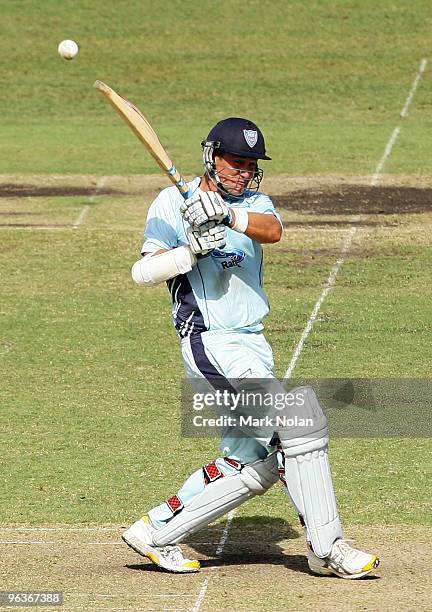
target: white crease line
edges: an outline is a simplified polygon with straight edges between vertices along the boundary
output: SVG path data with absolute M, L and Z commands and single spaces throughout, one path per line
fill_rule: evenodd
M 108 599 L 116 597 L 134 599 L 143 597 L 142 593 L 135 595 L 128 593 L 112 593 L 108 594 L 94 593 L 83 593 L 65 592 L 63 597 L 80 597 L 99 598 Z M 155 594 L 146 592 L 144 597 L 155 598 L 190 598 L 194 595 L 183 593 L 161 594 Z
M 206 594 L 209 582 L 209 576 L 207 576 L 204 581 L 203 583 L 198 597 L 193 608 L 192 607 L 192 612 L 197 612 L 199 611 Z
M 411 90 L 406 101 L 403 109 L 399 115 L 403 118 L 407 116 L 408 110 L 416 91 L 422 76 L 426 68 L 427 64 L 427 61 L 424 57 L 421 61 L 419 70 L 415 79 Z
M 72 227 L 75 229 L 79 228 L 83 223 L 89 212 L 91 207 L 99 193 L 103 187 L 106 181 L 107 177 L 103 176 L 98 182 L 95 189 L 94 193 L 90 197 L 87 204 L 85 204 L 79 215 L 76 220 Z
M 16 230 L 23 230 L 27 231 L 32 230 L 63 230 L 73 230 L 74 228 L 71 224 L 57 225 L 21 225 L 23 226 L 15 225 L 0 225 L 0 230 L 9 230 L 7 231 Z M 91 226 L 86 229 L 86 231 L 107 231 L 126 232 L 136 232 L 136 228 L 132 227 L 124 227 L 113 225 L 100 225 L 98 226 Z
M 310 232 L 311 227 L 316 228 L 318 224 L 309 224 L 305 223 L 302 227 L 293 227 L 295 226 L 290 227 L 288 226 L 284 228 L 284 232 L 292 232 L 297 235 L 299 231 Z M 335 232 L 346 232 L 346 225 L 349 225 L 350 221 L 345 222 L 342 220 L 338 223 L 344 223 L 345 227 L 336 227 L 329 225 L 323 225 L 318 228 L 320 232 L 328 231 Z
M 223 552 L 224 548 L 229 536 L 229 532 L 231 525 L 233 519 L 235 514 L 235 508 L 229 512 L 227 516 L 227 520 L 222 534 L 219 541 L 218 545 L 216 549 L 216 555 L 221 556 Z M 200 591 L 193 608 L 192 607 L 192 612 L 198 612 L 203 602 L 206 595 L 207 589 L 209 584 L 210 576 L 207 576 L 204 581 L 201 587 Z M 212 569 L 216 569 L 214 566 Z
M 224 548 L 229 536 L 229 532 L 231 525 L 233 519 L 235 514 L 235 510 L 231 510 L 228 514 L 226 523 L 217 548 L 216 551 L 216 556 L 221 556 L 223 552 Z
M 379 180 L 379 176 L 383 168 L 386 161 L 391 154 L 392 149 L 396 141 L 401 130 L 401 126 L 396 126 L 387 144 L 383 155 L 371 180 L 371 185 L 376 185 Z M 423 58 L 420 63 L 419 69 L 400 115 L 401 118 L 405 118 L 407 115 L 409 107 L 412 101 L 422 76 L 427 66 L 427 60 Z
M 397 126 L 394 130 L 386 146 L 382 157 L 380 161 L 372 178 L 371 183 L 372 185 L 376 185 L 379 180 L 380 175 L 384 165 L 387 160 L 391 154 L 392 149 L 400 132 L 401 127 Z
M 323 303 L 335 284 L 337 276 L 349 252 L 354 236 L 358 230 L 358 226 L 353 226 L 342 245 L 340 256 L 333 267 L 325 284 L 320 297 L 316 303 L 307 324 L 297 345 L 292 359 L 286 372 L 284 378 L 290 378 L 303 348 L 305 342 L 312 329 L 314 324 L 317 320 L 318 314 Z M 371 180 L 371 186 L 376 185 L 379 180 L 381 172 L 385 162 L 390 155 L 395 142 L 400 131 L 400 127 L 398 125 L 394 130 L 385 148 L 384 153 L 378 164 L 374 174 Z M 402 113 L 406 113 L 416 91 L 418 84 L 427 64 L 427 59 L 422 59 L 419 71 L 404 106 Z M 360 216 L 358 215 L 350 221 L 358 223 Z
M 72 227 L 76 229 L 81 226 L 84 221 L 90 210 L 90 204 L 85 204 L 79 215 L 74 223 Z
M 305 342 L 313 326 L 317 319 L 318 314 L 323 303 L 335 284 L 338 273 L 345 260 L 351 246 L 354 236 L 357 231 L 357 227 L 352 227 L 342 246 L 341 254 L 334 265 L 326 282 L 323 290 L 310 316 L 307 324 L 298 343 L 288 368 L 284 376 L 285 379 L 290 378 L 303 348 Z
M 34 541 L 14 540 L 0 540 L 0 545 L 43 545 L 52 544 L 56 544 L 59 542 L 53 541 Z
M 11 225 L 9 226 L 0 226 L 1 231 L 23 230 L 27 231 L 36 230 L 38 231 L 43 230 L 50 230 L 48 231 L 57 230 L 61 230 L 70 229 L 71 227 L 70 225 L 56 226 L 15 226 Z
M 0 527 L 0 533 L 6 531 L 18 532 L 22 531 L 27 532 L 25 531 L 58 532 L 83 532 L 90 531 L 88 532 L 97 531 L 112 531 L 121 532 L 125 527 L 83 527 L 16 527 L 10 526 L 8 527 Z
M 104 541 L 106 542 L 98 541 L 91 542 L 73 541 L 55 540 L 55 541 L 21 540 L 0 540 L 0 545 L 45 545 L 77 545 L 82 546 L 93 545 L 108 545 L 112 546 L 113 545 L 124 546 L 123 542 L 119 541 Z
M 87 606 L 70 606 L 67 601 L 62 604 L 61 610 L 65 609 L 63 606 L 67 606 L 66 610 L 84 610 L 87 612 L 94 610 L 98 612 L 102 610 L 109 610 L 113 612 L 130 612 L 131 608 L 103 607 L 104 608 L 90 606 L 86 605 Z M 146 612 L 150 612 L 155 609 L 150 608 L 146 608 Z M 10 609 L 17 609 L 15 605 L 12 607 L 7 607 Z M 164 612 L 166 612 L 170 609 L 164 607 Z M 177 611 L 184 610 L 183 608 L 178 608 Z

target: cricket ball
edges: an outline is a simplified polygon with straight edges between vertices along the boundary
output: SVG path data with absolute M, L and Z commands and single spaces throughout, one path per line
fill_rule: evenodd
M 72 40 L 67 39 L 60 42 L 58 46 L 58 52 L 60 56 L 64 59 L 68 60 L 72 60 L 78 54 L 79 48 L 76 42 Z

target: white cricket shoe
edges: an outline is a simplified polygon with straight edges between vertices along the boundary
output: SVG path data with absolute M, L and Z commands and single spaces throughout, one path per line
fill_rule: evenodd
M 368 574 L 378 567 L 379 563 L 379 559 L 374 555 L 361 551 L 350 546 L 346 540 L 341 539 L 337 539 L 334 543 L 331 551 L 328 557 L 322 558 L 317 557 L 311 550 L 308 554 L 308 564 L 311 571 L 317 574 L 326 576 L 333 575 L 346 579 L 357 579 Z
M 199 560 L 190 560 L 184 557 L 180 547 L 173 545 L 158 547 L 153 544 L 153 534 L 156 530 L 151 524 L 148 516 L 144 516 L 129 527 L 122 536 L 124 542 L 139 554 L 148 558 L 156 565 L 168 571 L 177 573 L 198 572 L 200 568 Z

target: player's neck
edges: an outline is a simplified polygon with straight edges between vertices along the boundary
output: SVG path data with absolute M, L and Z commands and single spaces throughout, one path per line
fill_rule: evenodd
M 201 179 L 200 188 L 203 191 L 217 191 L 217 189 L 212 180 L 205 174 Z

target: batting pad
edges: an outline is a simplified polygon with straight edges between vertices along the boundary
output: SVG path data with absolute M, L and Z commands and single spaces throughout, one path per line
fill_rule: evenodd
M 316 450 L 293 456 L 285 456 L 285 474 L 287 490 L 299 514 L 303 517 L 306 527 L 307 537 L 315 554 L 319 557 L 325 557 L 329 555 L 333 544 L 336 539 L 342 537 L 342 531 L 334 491 L 328 456 L 327 437 L 316 441 Z
M 235 473 L 230 472 L 226 475 L 204 485 L 203 489 L 186 505 L 163 527 L 154 531 L 153 540 L 156 546 L 163 546 L 178 543 L 189 534 L 198 530 L 252 497 L 263 494 L 274 484 L 279 480 L 276 452 L 266 458 L 244 466 Z
M 337 507 L 328 455 L 328 438 L 327 419 L 312 388 L 304 388 L 306 400 L 302 416 L 306 418 L 312 418 L 313 424 L 306 437 L 304 430 L 299 438 L 299 431 L 282 430 L 278 432 L 280 437 L 285 459 L 285 476 L 287 490 L 299 514 L 303 519 L 306 527 L 307 537 L 315 554 L 322 558 L 328 556 L 335 540 L 343 535 Z

